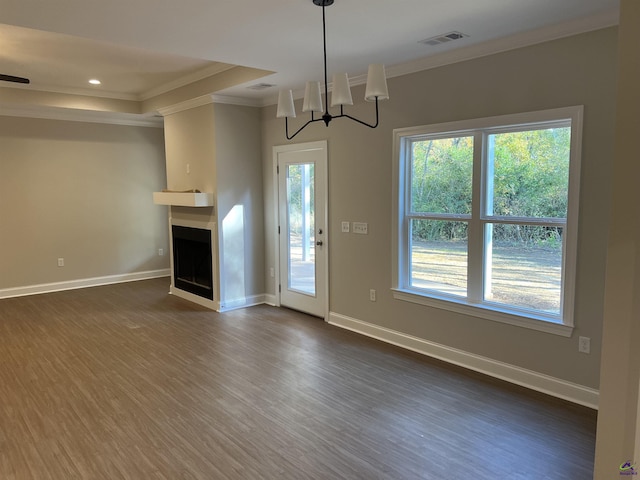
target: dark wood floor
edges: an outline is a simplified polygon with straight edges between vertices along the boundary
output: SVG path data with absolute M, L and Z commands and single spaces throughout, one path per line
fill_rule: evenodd
M 595 412 L 475 374 L 333 327 L 319 320 L 291 311 L 264 306 L 218 314 L 168 295 L 167 278 L 27 297 L 0 300 L 0 480 L 140 479 L 475 479 L 590 479 L 592 475 L 596 420 Z

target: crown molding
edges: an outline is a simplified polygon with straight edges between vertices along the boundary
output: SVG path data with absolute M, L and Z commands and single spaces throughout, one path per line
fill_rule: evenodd
M 4 85 L 1 88 L 6 88 L 21 89 L 31 91 L 36 91 L 46 93 L 52 93 L 102 98 L 130 101 L 140 101 L 139 95 L 131 94 L 110 92 L 97 89 L 85 88 L 75 88 L 56 86 L 49 86 L 36 83 L 32 83 L 27 85 L 20 84 Z
M 194 108 L 214 103 L 213 95 L 210 94 L 197 97 L 189 100 L 165 107 L 159 108 L 157 110 L 163 117 L 177 113 Z
M 75 109 L 67 108 L 26 105 L 0 105 L 0 116 L 21 117 L 56 120 L 109 124 L 129 126 L 137 126 L 163 128 L 164 124 L 162 117 L 201 106 L 215 103 L 254 107 L 260 107 L 259 101 L 255 99 L 248 99 L 239 97 L 216 95 L 206 95 L 173 105 L 158 109 L 159 116 L 152 114 L 135 114 Z
M 433 55 L 409 62 L 385 67 L 387 78 L 393 78 L 490 55 L 572 36 L 618 25 L 619 21 L 619 9 L 612 9 L 598 14 L 574 20 L 516 34 Z M 366 83 L 367 74 L 362 74 L 348 78 L 350 86 L 358 86 Z M 261 99 L 260 106 L 264 107 L 277 104 L 277 94 Z M 303 98 L 304 88 L 292 91 L 295 99 Z M 331 82 L 327 87 L 331 91 Z
M 387 77 L 391 78 L 477 58 L 559 39 L 617 25 L 619 21 L 619 13 L 616 8 L 599 14 L 512 35 L 488 41 L 478 44 L 427 57 L 411 62 L 391 66 L 386 69 Z M 355 85 L 366 83 L 366 75 L 354 77 Z
M 214 63 L 214 64 L 198 71 L 154 88 L 142 94 L 137 97 L 138 100 L 144 101 L 190 84 L 235 68 L 235 65 L 223 63 Z
M 261 103 L 259 99 L 252 99 L 240 97 L 211 94 L 202 96 L 165 107 L 160 108 L 157 110 L 163 117 L 194 108 L 209 104 L 226 104 L 242 106 L 257 107 L 262 107 Z
M 46 85 L 42 84 L 32 83 L 28 85 L 17 84 L 9 86 L 3 85 L 3 88 L 12 88 L 49 93 L 67 94 L 111 99 L 140 102 L 157 96 L 231 69 L 235 67 L 234 65 L 216 62 L 212 65 L 159 86 L 140 94 L 132 94 L 111 92 L 102 90 L 98 88 L 76 88 Z
M 251 98 L 222 95 L 214 94 L 212 96 L 214 103 L 224 104 L 228 104 L 240 106 L 259 107 L 263 106 L 261 100 L 258 98 Z
M 51 107 L 35 106 L 0 106 L 0 116 L 24 117 L 42 119 L 70 121 L 105 124 L 148 127 L 159 128 L 163 128 L 163 120 L 161 117 L 114 112 L 94 111 Z

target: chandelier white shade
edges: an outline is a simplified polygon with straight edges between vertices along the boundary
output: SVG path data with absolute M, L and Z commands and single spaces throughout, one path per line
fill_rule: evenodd
M 328 99 L 329 89 L 327 67 L 327 58 L 326 23 L 325 8 L 333 4 L 335 0 L 313 0 L 314 4 L 322 7 L 323 17 L 324 73 L 324 108 L 322 98 L 320 81 L 308 81 L 306 85 L 302 108 L 302 112 L 311 112 L 311 118 L 290 136 L 289 131 L 288 119 L 296 117 L 295 107 L 293 97 L 292 90 L 281 90 L 279 94 L 276 118 L 285 118 L 285 130 L 286 138 L 290 140 L 310 124 L 315 122 L 322 121 L 328 126 L 332 119 L 345 117 L 371 128 L 376 128 L 379 123 L 379 117 L 378 100 L 385 100 L 389 98 L 384 65 L 380 64 L 373 64 L 369 65 L 366 85 L 365 100 L 375 102 L 375 123 L 371 124 L 365 122 L 345 113 L 343 107 L 347 105 L 353 105 L 353 101 L 348 78 L 346 73 L 333 74 L 332 85 L 331 107 L 340 107 L 340 114 L 332 115 L 329 111 L 329 103 Z M 315 112 L 324 113 L 321 117 L 314 117 Z
M 380 64 L 372 64 L 368 66 L 367 84 L 366 82 L 365 99 L 366 101 L 385 100 L 389 98 L 384 65 Z
M 333 84 L 332 93 L 331 106 L 346 105 L 353 105 L 352 95 L 351 94 L 348 77 L 346 73 L 341 74 L 333 74 Z
M 296 115 L 293 97 L 292 90 L 281 90 L 279 94 L 277 111 L 276 118 L 289 117 L 295 118 Z
M 302 112 L 323 112 L 322 100 L 321 95 L 320 82 L 314 81 L 307 81 L 306 84 Z

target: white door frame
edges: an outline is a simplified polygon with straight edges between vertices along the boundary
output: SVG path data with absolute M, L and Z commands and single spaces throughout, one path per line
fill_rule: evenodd
M 328 210 L 328 148 L 326 140 L 318 141 L 274 146 L 272 150 L 272 169 L 274 194 L 273 198 L 274 202 L 273 219 L 275 228 L 274 249 L 275 306 L 281 307 L 281 297 L 280 284 L 281 280 L 280 261 L 280 237 L 279 228 L 280 208 L 279 201 L 280 195 L 279 188 L 278 165 L 278 154 L 282 152 L 287 152 L 312 149 L 320 149 L 324 151 L 325 157 L 325 164 L 324 181 L 322 186 L 325 193 L 324 198 L 324 217 L 321 222 L 324 224 L 323 245 L 325 253 L 322 264 L 316 262 L 316 268 L 323 268 L 325 272 L 323 285 L 321 286 L 325 289 L 324 320 L 327 323 L 329 319 L 329 245 Z

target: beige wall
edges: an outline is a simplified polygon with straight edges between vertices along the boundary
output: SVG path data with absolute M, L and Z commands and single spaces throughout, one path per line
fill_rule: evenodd
M 596 446 L 595 479 L 624 478 L 619 475 L 619 465 L 624 462 L 637 463 L 640 459 L 640 356 L 638 352 L 640 333 L 640 191 L 637 184 L 640 177 L 640 164 L 638 160 L 638 134 L 640 130 L 640 118 L 637 113 L 640 102 L 640 57 L 637 52 L 640 41 L 640 4 L 635 0 L 621 0 L 618 80 L 615 146 L 615 156 L 613 168 L 613 196 L 609 234 L 604 315 L 603 356 L 601 375 L 601 396 Z
M 261 133 L 260 118 L 260 110 L 256 108 L 221 104 L 215 104 L 216 122 L 215 127 L 217 168 L 218 174 L 217 201 L 221 256 L 222 299 L 229 302 L 246 297 L 264 294 L 264 226 L 262 182 L 263 178 L 260 137 Z
M 336 313 L 593 388 L 598 388 L 603 304 L 605 262 L 613 139 L 617 29 L 611 28 L 442 67 L 389 80 L 390 100 L 381 104 L 381 124 L 375 131 L 344 119 L 338 119 L 327 128 L 320 124 L 309 127 L 294 140 L 300 142 L 327 139 L 329 148 L 330 310 Z M 567 338 L 395 300 L 391 296 L 391 226 L 392 130 L 396 128 L 554 108 L 573 105 L 585 105 L 577 283 L 574 336 Z M 262 151 L 264 164 L 266 268 L 274 266 L 275 231 L 273 182 L 271 176 L 272 146 L 286 143 L 283 119 L 275 119 L 275 106 L 263 109 L 263 138 Z M 363 87 L 353 89 L 355 105 L 349 112 L 365 119 L 373 118 L 373 106 L 362 101 Z M 340 221 L 369 222 L 369 233 L 366 237 L 340 234 Z M 592 337 L 592 353 L 588 355 L 578 353 L 577 335 Z M 274 280 L 265 277 L 267 293 L 275 293 Z M 378 290 L 378 302 L 369 302 L 370 288 Z M 299 117 L 293 126 L 303 122 Z
M 162 129 L 8 117 L 0 116 L 0 290 L 10 288 L 141 272 L 168 268 L 168 256 L 158 257 L 158 248 L 168 253 L 166 208 L 152 204 L 152 193 L 165 185 L 165 170 Z M 57 267 L 58 257 L 65 258 L 65 267 Z
M 215 139 L 214 136 L 215 124 L 213 104 L 209 104 L 169 115 L 164 118 L 165 132 L 165 143 L 167 163 L 167 188 L 174 190 L 198 189 L 203 192 L 216 193 Z
M 261 296 L 264 292 L 264 229 L 261 150 L 260 108 L 220 104 L 208 104 L 165 116 L 165 128 L 167 163 L 167 183 L 169 189 L 182 190 L 196 188 L 204 192 L 214 192 L 214 208 L 172 207 L 171 214 L 176 219 L 204 222 L 215 222 L 218 234 L 217 243 L 214 247 L 217 253 L 215 278 L 215 298 L 221 301 L 223 308 L 229 303 L 251 301 L 252 297 Z

